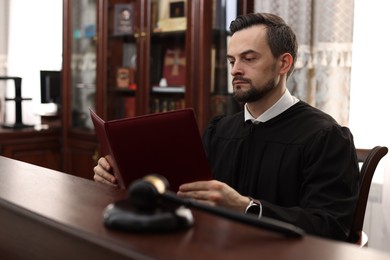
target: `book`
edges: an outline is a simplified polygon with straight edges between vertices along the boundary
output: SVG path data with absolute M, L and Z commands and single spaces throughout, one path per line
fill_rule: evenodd
M 125 117 L 129 118 L 137 116 L 136 115 L 136 97 L 126 97 L 125 100 Z
M 209 180 L 212 178 L 211 171 L 202 143 L 198 127 L 196 121 L 193 109 L 184 109 L 161 113 L 150 114 L 136 117 L 105 121 L 101 118 L 90 108 L 90 114 L 100 146 L 100 152 L 108 161 L 113 169 L 113 173 L 118 181 L 120 187 L 125 189 L 133 182 L 151 174 L 158 174 L 164 176 L 170 184 L 171 190 L 177 191 L 181 184 L 201 180 Z
M 114 7 L 114 27 L 113 34 L 116 35 L 129 35 L 134 33 L 135 13 L 135 9 L 134 4 L 130 3 L 126 4 L 115 4 Z
M 130 84 L 132 81 L 131 77 L 131 73 L 130 68 L 126 67 L 119 67 L 118 69 L 117 67 L 116 80 L 116 84 L 117 88 L 129 88 Z
M 186 68 L 186 60 L 185 53 L 184 49 L 178 47 L 173 49 L 167 49 L 165 53 L 164 61 L 163 74 L 163 78 L 165 78 L 168 86 L 185 86 Z
M 165 98 L 161 97 L 163 98 L 154 98 L 151 104 L 151 111 L 154 113 L 162 112 L 167 111 L 177 110 L 184 109 L 185 107 L 185 102 L 184 98 Z

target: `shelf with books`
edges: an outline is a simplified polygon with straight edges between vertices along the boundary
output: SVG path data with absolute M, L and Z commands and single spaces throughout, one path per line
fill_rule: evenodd
M 157 96 L 152 98 L 151 103 L 152 101 L 151 108 L 151 112 L 153 113 L 164 112 L 181 109 L 185 108 L 185 99 L 178 96 L 161 97 L 163 96 L 157 97 Z

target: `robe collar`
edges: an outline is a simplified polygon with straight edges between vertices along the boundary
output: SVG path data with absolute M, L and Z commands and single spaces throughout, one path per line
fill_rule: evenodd
M 247 104 L 245 104 L 244 109 L 244 118 L 245 122 L 249 120 L 253 122 L 251 123 L 257 124 L 261 122 L 265 122 L 277 116 L 295 104 L 300 100 L 294 96 L 291 95 L 288 89 L 286 89 L 286 90 L 282 97 L 272 106 L 257 118 L 254 118 L 250 113 L 247 107 Z

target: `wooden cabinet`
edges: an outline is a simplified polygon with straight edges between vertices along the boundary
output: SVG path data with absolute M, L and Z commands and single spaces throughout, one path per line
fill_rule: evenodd
M 226 28 L 227 7 L 223 5 L 226 1 L 216 0 L 83 0 L 64 0 L 63 98 L 63 109 L 64 171 L 79 176 L 93 176 L 92 169 L 98 157 L 98 146 L 87 108 L 92 107 L 103 119 L 110 120 L 188 107 L 195 109 L 200 132 L 204 130 L 213 115 L 232 111 L 232 103 L 229 91 L 226 55 L 226 43 L 228 35 Z M 229 1 L 229 8 L 233 6 L 233 17 L 239 12 L 245 12 L 248 1 Z
M 26 162 L 56 170 L 61 171 L 62 167 L 61 142 L 60 128 L 53 128 L 42 130 L 37 130 L 32 128 L 20 129 L 6 129 L 0 128 L 0 154 L 3 156 Z

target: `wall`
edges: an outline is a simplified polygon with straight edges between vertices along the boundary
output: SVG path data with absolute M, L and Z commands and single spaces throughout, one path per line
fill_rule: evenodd
M 351 89 L 350 118 L 350 127 L 355 139 L 356 147 L 369 148 L 378 145 L 384 145 L 390 148 L 390 126 L 388 122 L 390 107 L 389 97 L 390 93 L 390 83 L 388 79 L 390 54 L 387 50 L 390 39 L 388 32 L 388 13 L 390 9 L 390 1 L 384 0 L 355 0 L 355 16 Z M 369 237 L 369 247 L 384 250 L 390 252 L 390 155 L 388 154 L 381 161 L 375 173 L 370 195 L 364 226 L 365 231 Z
M 26 98 L 32 98 L 34 101 L 23 101 L 23 122 L 29 124 L 36 124 L 40 123 L 40 118 L 35 112 L 39 110 L 40 100 L 40 70 L 61 70 L 62 62 L 62 0 L 10 0 L 8 51 L 8 75 L 22 77 L 22 96 Z M 14 111 L 14 102 L 7 102 L 6 107 L 7 115 L 5 119 L 5 123 L 13 123 L 15 118 Z M 14 96 L 14 89 L 13 82 L 7 86 L 6 94 L 9 98 Z
M 0 37 L 0 75 L 4 75 L 6 70 L 6 59 L 8 48 L 7 35 L 8 37 L 8 21 L 9 5 L 9 1 L 7 0 L 4 0 L 0 1 L 0 33 L 2 37 Z
M 0 1 L 0 76 L 2 76 L 6 75 L 7 58 L 8 46 L 8 22 L 9 4 L 9 0 L 2 0 L 4 1 Z M 0 81 L 0 124 L 3 123 L 4 113 L 4 99 L 6 82 L 4 81 Z

